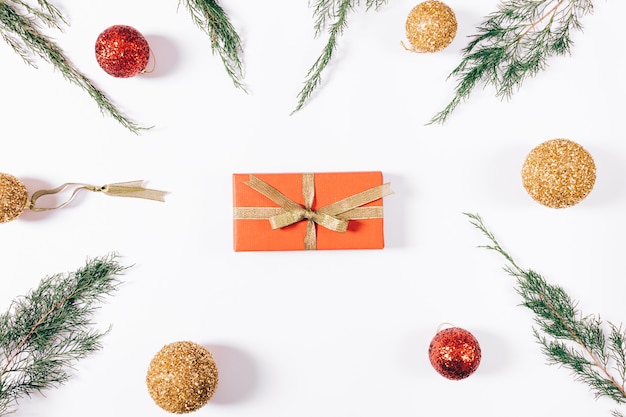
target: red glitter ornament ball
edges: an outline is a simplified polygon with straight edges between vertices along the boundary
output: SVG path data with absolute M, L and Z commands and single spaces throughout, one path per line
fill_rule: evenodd
M 132 27 L 124 25 L 115 25 L 106 29 L 98 36 L 95 46 L 95 53 L 97 62 L 106 73 L 118 78 L 125 78 L 132 77 L 142 72 L 146 69 L 150 54 L 150 50 L 148 42 L 140 32 Z
M 439 331 L 432 340 L 429 347 L 429 358 L 432 365 L 437 372 L 446 378 L 453 380 L 460 380 L 468 377 L 475 372 L 479 365 L 481 360 L 481 349 L 477 339 L 468 331 L 457 327 L 453 327 Z

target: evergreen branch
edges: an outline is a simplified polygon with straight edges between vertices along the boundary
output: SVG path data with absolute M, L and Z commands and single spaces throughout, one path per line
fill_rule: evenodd
M 32 14 L 39 20 L 44 23 L 49 27 L 53 27 L 62 31 L 62 24 L 68 24 L 61 12 L 53 5 L 44 0 L 38 0 L 39 8 L 34 7 L 22 0 L 12 0 L 13 3 L 24 9 L 27 14 Z
M 613 368 L 618 375 L 621 381 L 626 381 L 626 334 L 621 327 L 617 327 L 611 324 L 611 330 L 609 338 L 610 350 L 610 357 L 616 365 Z
M 193 22 L 209 36 L 213 53 L 218 52 L 227 73 L 236 87 L 246 92 L 247 91 L 241 80 L 243 77 L 243 66 L 240 54 L 243 50 L 240 38 L 224 9 L 214 0 L 179 0 L 184 2 L 191 15 Z
M 618 404 L 626 404 L 626 335 L 621 328 L 609 323 L 611 333 L 607 336 L 602 328 L 602 322 L 599 316 L 582 316 L 576 304 L 562 287 L 548 283 L 542 276 L 533 270 L 520 268 L 500 245 L 493 234 L 486 227 L 478 214 L 463 213 L 470 219 L 470 223 L 479 230 L 489 239 L 490 245 L 481 247 L 499 252 L 509 263 L 503 268 L 510 275 L 516 278 L 516 291 L 521 297 L 523 301 L 522 305 L 531 310 L 535 315 L 534 320 L 538 328 L 532 328 L 535 338 L 542 348 L 542 352 L 548 359 L 548 364 L 562 366 L 570 370 L 577 380 L 587 384 L 596 397 L 609 397 Z M 620 415 L 617 411 L 614 416 Z
M 626 402 L 623 397 L 624 395 L 619 388 L 614 379 L 604 377 L 602 368 L 598 366 L 596 362 L 590 361 L 582 352 L 588 351 L 578 351 L 569 346 L 565 342 L 554 340 L 548 340 L 535 329 L 534 334 L 537 340 L 542 345 L 542 351 L 548 359 L 548 364 L 553 365 L 561 365 L 572 370 L 578 380 L 590 386 L 596 397 L 607 396 L 613 398 L 616 402 L 621 403 Z
M 329 30 L 330 36 L 321 54 L 307 73 L 304 86 L 298 95 L 298 102 L 296 107 L 292 112 L 292 114 L 300 110 L 316 88 L 321 84 L 321 74 L 331 60 L 333 54 L 337 47 L 337 37 L 341 36 L 347 25 L 347 17 L 348 13 L 353 7 L 353 0 L 342 0 L 338 6 L 337 10 L 333 15 L 337 20 L 331 25 Z M 324 23 L 318 19 L 316 26 L 316 32 L 320 31 L 320 24 Z
M 315 37 L 320 36 L 324 28 L 328 26 L 330 21 L 338 16 L 338 8 L 340 8 L 341 4 L 337 4 L 337 0 L 317 0 L 312 4 L 314 20 Z M 373 8 L 378 9 L 388 0 L 366 0 L 366 10 Z
M 496 11 L 491 13 L 477 29 L 477 33 L 466 47 L 462 51 L 462 60 L 447 78 L 456 77 L 457 81 L 453 98 L 447 106 L 430 120 L 429 124 L 438 123 L 443 124 L 460 103 L 468 99 L 471 93 L 480 82 L 495 87 L 497 97 L 509 99 L 515 91 L 519 89 L 525 80 L 534 76 L 547 68 L 547 60 L 551 57 L 569 54 L 573 43 L 571 36 L 574 30 L 582 31 L 580 18 L 593 11 L 592 0 L 504 0 Z
M 315 38 L 319 37 L 324 29 L 328 24 L 329 21 L 337 14 L 336 9 L 336 5 L 335 0 L 317 0 L 313 6 L 314 25 L 315 33 Z
M 33 7 L 20 0 L 2 0 L 0 4 L 0 32 L 3 38 L 11 47 L 29 65 L 36 67 L 30 53 L 33 53 L 54 66 L 63 75 L 65 79 L 86 91 L 96 102 L 102 113 L 108 114 L 133 133 L 137 134 L 146 128 L 141 127 L 126 117 L 109 99 L 105 94 L 96 87 L 87 77 L 77 70 L 65 56 L 60 47 L 48 37 L 40 32 L 36 22 L 41 22 L 49 26 L 59 27 L 64 21 L 59 11 L 44 0 L 38 0 L 42 9 L 35 12 Z M 25 14 L 20 13 L 20 7 L 26 10 Z
M 332 59 L 333 54 L 337 48 L 337 41 L 347 27 L 347 18 L 349 13 L 355 6 L 359 4 L 359 0 L 316 0 L 313 6 L 315 36 L 318 37 L 324 28 L 328 26 L 329 36 L 328 40 L 323 49 L 321 54 L 307 72 L 304 86 L 297 96 L 298 100 L 295 108 L 291 113 L 292 115 L 301 109 L 315 90 L 322 82 L 321 76 L 324 70 Z M 373 8 L 378 10 L 387 0 L 366 0 L 366 10 Z
M 115 277 L 127 269 L 117 261 L 117 256 L 112 254 L 102 257 L 88 260 L 85 266 L 70 274 L 58 274 L 44 278 L 37 287 L 24 296 L 14 300 L 8 311 L 0 316 L 0 416 L 14 411 L 20 398 L 57 386 L 67 381 L 70 376 L 67 368 L 71 368 L 74 362 L 101 348 L 100 340 L 109 330 L 103 332 L 90 328 L 93 324 L 91 318 L 101 303 L 116 290 L 121 282 Z

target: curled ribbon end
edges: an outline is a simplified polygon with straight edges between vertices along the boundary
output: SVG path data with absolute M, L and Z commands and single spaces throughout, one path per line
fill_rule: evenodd
M 142 186 L 143 181 L 141 180 L 122 183 L 108 184 L 100 187 L 100 191 L 113 196 L 127 197 L 148 199 L 150 200 L 164 202 L 164 197 L 168 192 L 146 188 Z

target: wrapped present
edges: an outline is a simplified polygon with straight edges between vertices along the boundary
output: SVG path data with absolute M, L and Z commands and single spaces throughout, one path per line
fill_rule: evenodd
M 388 182 L 383 184 L 382 172 L 346 172 L 336 173 L 233 174 L 234 251 L 270 251 L 338 249 L 382 249 L 384 245 L 383 212 L 383 197 L 393 193 Z

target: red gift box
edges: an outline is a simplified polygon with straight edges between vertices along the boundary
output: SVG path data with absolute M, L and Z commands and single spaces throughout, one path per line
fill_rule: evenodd
M 389 183 L 383 184 L 382 172 L 366 172 L 283 174 L 233 174 L 234 251 L 264 251 L 330 249 L 382 249 L 384 245 L 382 197 L 392 194 Z

